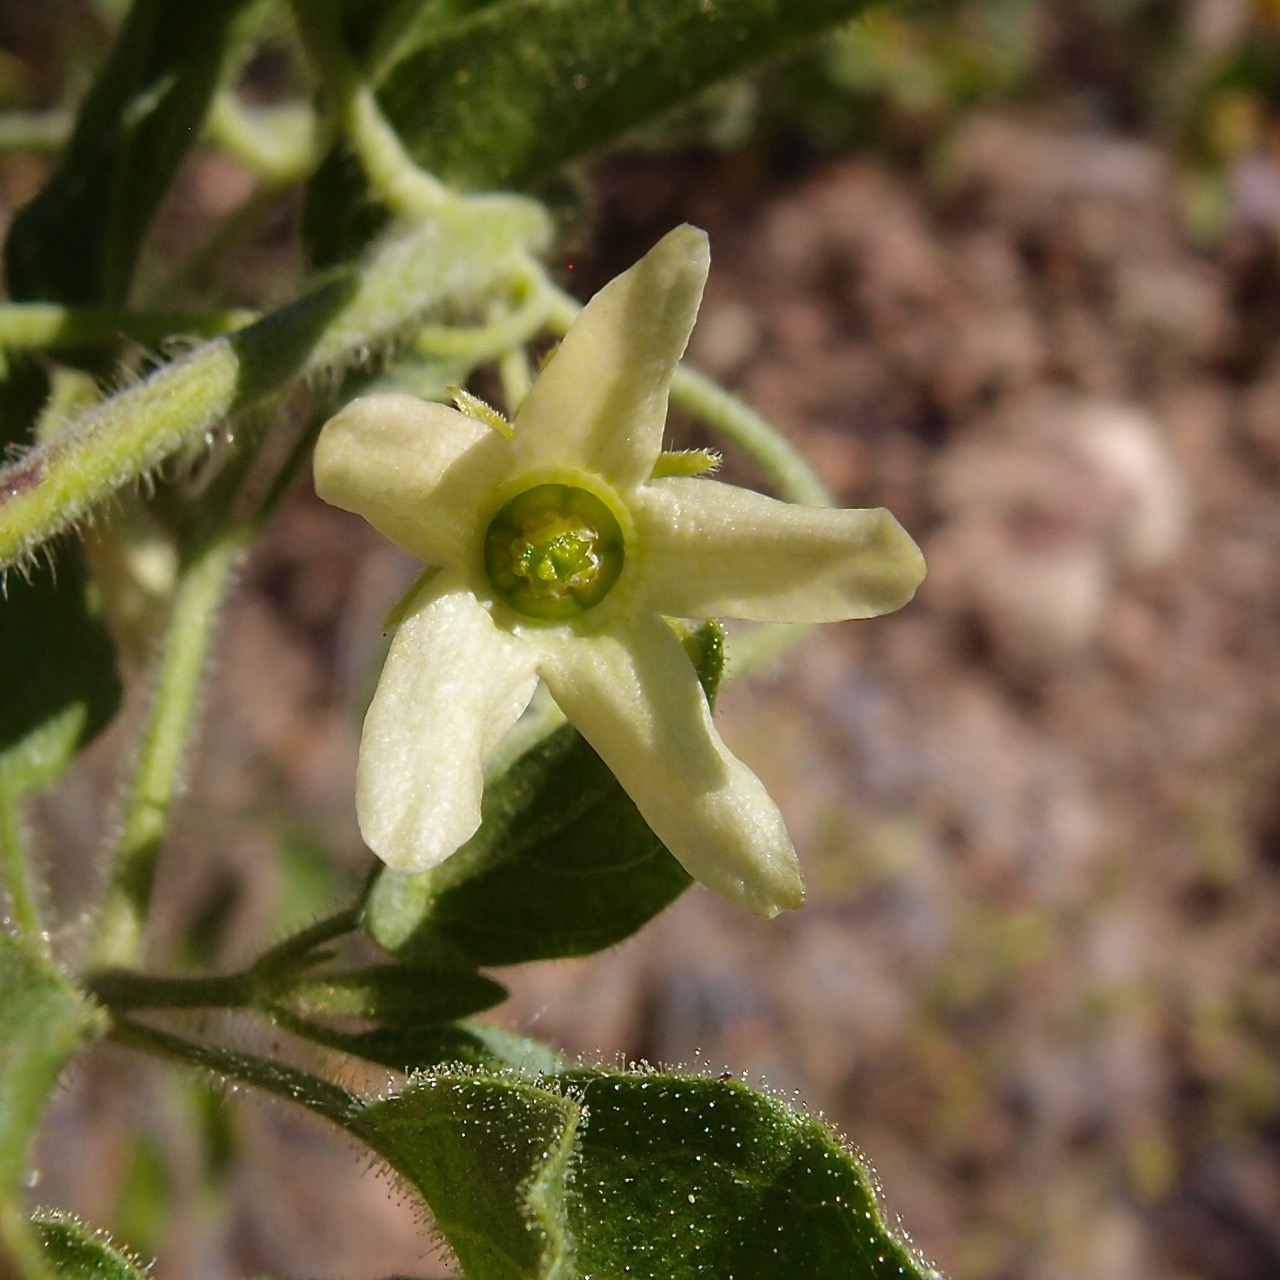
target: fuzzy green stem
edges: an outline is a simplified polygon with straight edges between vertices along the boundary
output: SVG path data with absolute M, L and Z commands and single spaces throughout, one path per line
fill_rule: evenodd
M 4 761 L 0 761 L 0 877 L 7 895 L 12 921 L 33 947 L 44 948 L 44 931 L 38 899 L 32 877 L 28 850 L 23 835 L 17 794 Z
M 243 1008 L 254 1004 L 271 981 L 293 969 L 303 969 L 325 957 L 316 953 L 327 943 L 356 931 L 360 918 L 357 908 L 348 908 L 298 931 L 267 951 L 247 967 L 230 974 L 187 976 L 156 975 L 115 968 L 99 970 L 86 978 L 86 986 L 92 995 L 115 1013 L 143 1009 Z
M 397 134 L 384 117 L 373 90 L 350 57 L 342 41 L 331 0 L 290 0 L 296 26 L 315 70 L 330 97 L 335 125 L 345 134 L 360 161 L 371 186 L 395 216 L 413 222 L 433 215 L 449 198 L 448 188 L 414 162 Z
M 0 350 L 39 350 L 104 344 L 124 340 L 151 346 L 177 335 L 211 337 L 241 329 L 256 318 L 256 313 L 241 309 L 195 313 L 160 311 L 135 311 L 105 307 L 74 307 L 40 303 L 0 304 Z
M 206 136 L 272 187 L 279 187 L 303 180 L 314 169 L 320 158 L 319 133 L 314 115 L 308 108 L 297 104 L 257 110 L 246 108 L 231 90 L 223 89 L 214 97 L 205 124 Z
M 832 506 L 831 495 L 800 452 L 757 412 L 702 373 L 682 364 L 676 371 L 671 386 L 671 403 L 686 411 L 736 445 L 757 463 L 787 501 L 810 506 Z
M 150 708 L 129 790 L 94 952 L 95 963 L 106 968 L 134 964 L 139 954 L 157 866 L 170 811 L 179 789 L 182 768 L 198 702 L 201 680 L 216 618 L 237 561 L 248 542 L 250 526 L 235 526 L 188 557 L 180 570 L 167 632 L 160 652 Z
M 201 1044 L 128 1019 L 117 1019 L 109 1037 L 119 1044 L 211 1073 L 219 1077 L 254 1086 L 282 1098 L 305 1106 L 348 1128 L 359 1109 L 359 1100 L 345 1089 L 289 1066 L 235 1050 Z
M 213 339 L 74 420 L 65 429 L 0 472 L 0 568 L 28 557 L 42 542 L 81 519 L 95 503 L 154 466 L 185 443 L 199 439 L 233 413 L 286 386 L 292 379 L 331 371 L 395 339 L 410 323 L 447 298 L 488 293 L 499 283 L 528 271 L 528 251 L 543 244 L 549 227 L 540 205 L 514 197 L 476 197 L 452 200 L 428 226 L 386 244 L 361 271 L 337 276 L 293 303 L 228 336 Z
M 243 1008 L 253 1003 L 256 991 L 246 971 L 228 975 L 178 976 L 153 975 L 129 970 L 107 969 L 88 976 L 85 987 L 98 1001 L 116 1014 L 138 1010 L 180 1009 Z

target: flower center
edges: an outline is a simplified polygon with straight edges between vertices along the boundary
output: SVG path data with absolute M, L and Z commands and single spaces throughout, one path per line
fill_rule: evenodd
M 603 501 L 590 491 L 565 484 L 544 484 L 525 491 L 504 505 L 491 521 L 484 542 L 484 567 L 497 594 L 521 615 L 538 620 L 559 621 L 575 617 L 600 603 L 619 579 L 625 558 L 624 539 L 617 519 Z

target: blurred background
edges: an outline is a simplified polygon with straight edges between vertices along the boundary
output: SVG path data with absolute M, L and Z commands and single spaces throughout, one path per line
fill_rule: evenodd
M 1280 1274 L 1280 11 L 1274 0 L 971 0 L 883 7 L 800 56 L 721 89 L 580 170 L 553 193 L 568 225 L 562 278 L 584 298 L 680 220 L 709 229 L 714 268 L 690 359 L 750 400 L 802 448 L 845 506 L 889 506 L 923 545 L 932 572 L 915 603 L 889 619 L 825 628 L 775 673 L 731 686 L 722 700 L 723 733 L 779 797 L 802 856 L 811 895 L 804 911 L 761 924 L 696 888 L 634 940 L 604 955 L 499 974 L 513 998 L 491 1016 L 580 1056 L 726 1069 L 820 1110 L 869 1160 L 912 1238 L 953 1280 L 1267 1280 Z M 417 569 L 359 521 L 326 507 L 300 485 L 245 570 L 206 696 L 206 728 L 164 870 L 154 957 L 225 968 L 351 891 L 369 864 L 354 827 L 351 788 L 360 717 L 380 664 L 380 624 Z M 448 1274 L 425 1250 L 416 1208 L 340 1138 L 278 1104 L 237 1097 L 231 1105 L 153 1065 L 106 1050 L 67 1080 L 47 1129 L 35 1199 L 78 1210 L 158 1262 L 160 1280 Z M 51 110 L 79 100 L 123 4 L 9 0 L 0 4 L 0 106 Z M 75 935 L 128 723 L 39 806 L 53 888 Z M 300 279 L 296 200 L 266 202 L 221 263 L 188 272 L 186 304 L 278 302 Z M 153 282 L 248 195 L 251 178 L 210 150 L 189 165 L 148 250 Z M 26 151 L 0 154 L 0 213 L 5 219 L 39 187 L 49 159 Z M 299 91 L 283 47 L 249 65 L 243 91 L 264 101 Z M 385 1074 L 345 1068 L 348 1083 L 382 1088 Z M 760 479 L 729 458 L 733 480 Z

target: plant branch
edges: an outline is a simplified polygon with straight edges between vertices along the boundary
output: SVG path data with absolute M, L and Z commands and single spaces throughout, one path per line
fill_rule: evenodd
M 138 955 L 169 813 L 180 788 L 181 770 L 196 713 L 200 687 L 215 620 L 237 562 L 253 530 L 249 525 L 236 525 L 199 546 L 185 557 L 180 568 L 169 621 L 156 668 L 152 699 L 126 801 L 120 834 L 114 851 L 109 884 L 94 950 L 96 964 L 112 967 L 134 963 Z
M 372 187 L 394 215 L 412 223 L 431 216 L 451 198 L 448 188 L 414 162 L 396 132 L 384 117 L 375 94 L 344 46 L 331 0 L 290 0 L 295 22 L 310 61 L 331 100 L 334 123 L 351 144 Z
M 348 1128 L 360 1105 L 358 1098 L 344 1089 L 291 1066 L 239 1051 L 198 1043 L 127 1018 L 117 1018 L 109 1038 L 122 1045 L 211 1073 L 219 1077 L 254 1086 L 284 1099 L 301 1104 Z

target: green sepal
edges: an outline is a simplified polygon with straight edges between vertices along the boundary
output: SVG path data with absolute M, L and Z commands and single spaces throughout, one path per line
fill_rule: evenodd
M 457 853 L 430 871 L 406 874 L 380 869 L 373 878 L 364 908 L 364 926 L 372 940 L 406 964 L 431 968 L 470 968 L 586 954 L 611 946 L 631 935 L 684 891 L 693 880 L 654 835 L 610 771 L 575 729 L 563 725 L 530 749 L 485 789 L 480 830 Z M 722 636 L 716 624 L 708 624 L 686 640 L 710 698 L 719 682 L 723 662 Z
M 73 1215 L 55 1210 L 42 1210 L 32 1218 L 32 1228 L 48 1262 L 60 1280 L 145 1280 L 150 1268 L 128 1251 L 114 1244 L 103 1232 L 91 1230 Z

